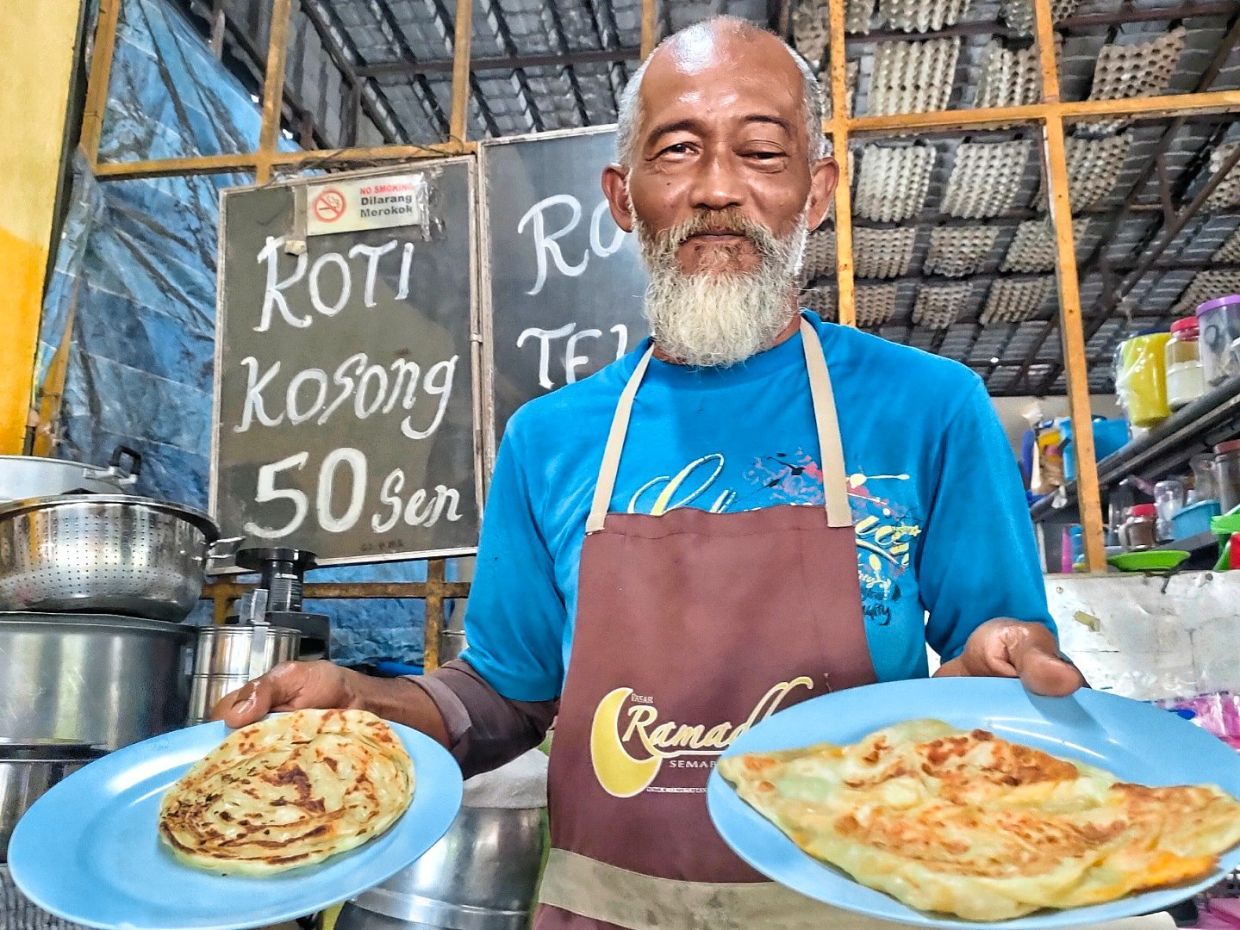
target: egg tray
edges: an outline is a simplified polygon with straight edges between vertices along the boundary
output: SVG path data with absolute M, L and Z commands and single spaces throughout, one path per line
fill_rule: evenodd
M 1016 32 L 1023 35 L 1033 35 L 1035 30 L 1035 19 L 1033 0 L 1001 0 L 1000 13 L 1004 21 Z M 1051 9 L 1053 22 L 1058 23 L 1074 14 L 1079 4 L 1079 0 L 1052 0 Z
M 869 114 L 894 114 L 938 111 L 946 109 L 950 101 L 960 46 L 960 38 L 940 38 L 920 41 L 892 41 L 876 43 L 873 70 L 869 87 L 868 110 Z
M 1000 267 L 1002 272 L 1033 273 L 1054 271 L 1057 263 L 1057 245 L 1052 224 L 1049 215 L 1038 219 L 1021 222 L 1018 226 Z M 1078 217 L 1072 220 L 1074 243 L 1079 243 L 1088 232 L 1089 218 Z
M 1040 308 L 1052 292 L 1054 277 L 1049 275 L 1032 278 L 998 278 L 992 284 L 979 321 L 985 326 L 999 323 L 1019 323 L 1030 319 Z
M 1027 138 L 997 143 L 962 143 L 957 147 L 952 171 L 949 177 L 941 208 L 942 212 L 956 217 L 973 219 L 993 217 L 1016 207 L 1032 146 Z
M 1066 161 L 1069 178 L 1069 192 L 1072 212 L 1076 213 L 1093 208 L 1114 191 L 1131 146 L 1131 135 L 1125 134 L 1096 138 L 1074 135 L 1066 140 Z M 1035 202 L 1044 206 L 1048 201 L 1044 177 Z
M 924 284 L 919 287 L 912 312 L 912 323 L 931 329 L 945 329 L 956 321 L 970 299 L 973 288 L 973 284 L 967 281 L 947 284 Z
M 807 239 L 802 264 L 800 279 L 804 285 L 821 276 L 834 275 L 836 263 L 836 247 L 835 230 L 831 227 L 810 234 Z
M 828 58 L 827 51 L 829 44 L 829 8 L 826 0 L 800 0 L 792 14 L 793 44 L 797 51 L 817 68 L 826 70 Z M 847 0 L 845 16 L 845 31 L 851 34 L 867 34 L 871 29 L 875 0 Z
M 1039 102 L 1041 90 L 1041 76 L 1038 49 L 1034 46 L 1013 50 L 1007 49 L 1001 40 L 991 40 L 983 50 L 973 104 L 977 108 L 989 108 L 1031 105 Z
M 1106 44 L 1098 53 L 1089 100 L 1123 99 L 1154 96 L 1166 92 L 1184 47 L 1187 32 L 1182 26 L 1146 42 L 1127 44 Z M 1079 123 L 1076 132 L 1091 135 L 1110 135 L 1127 126 L 1130 120 L 1118 119 Z
M 863 147 L 860 160 L 854 204 L 854 212 L 864 219 L 874 222 L 902 222 L 919 214 L 924 208 L 937 151 L 932 147 L 916 145 L 889 147 L 870 144 Z
M 1221 210 L 1240 206 L 1240 164 L 1236 164 L 1221 183 L 1211 193 L 1204 206 L 1206 210 Z M 1229 142 L 1219 146 L 1210 154 L 1209 167 L 1210 176 L 1216 175 L 1239 146 L 1240 142 Z
M 910 32 L 924 32 L 941 29 L 945 26 L 951 26 L 960 21 L 971 5 L 971 0 L 878 0 L 879 15 L 882 21 L 892 28 Z
M 857 277 L 882 279 L 897 277 L 907 274 L 912 261 L 917 228 L 912 226 L 890 229 L 879 229 L 855 226 L 853 233 L 853 253 L 855 273 Z
M 948 226 L 936 227 L 931 231 L 927 255 L 923 264 L 923 273 L 953 277 L 962 277 L 980 272 L 995 246 L 1000 231 L 997 226 Z
M 1240 270 L 1216 270 L 1206 270 L 1197 274 L 1182 295 L 1176 305 L 1175 312 L 1182 314 L 1192 313 L 1201 303 L 1224 296 L 1240 293 Z
M 822 319 L 833 322 L 838 320 L 836 289 L 829 286 L 820 286 L 802 290 L 800 296 L 800 305 L 818 314 Z
M 1237 228 L 1224 243 L 1214 254 L 1212 257 L 1214 261 L 1229 263 L 1240 263 L 1240 228 Z
M 895 315 L 898 292 L 897 284 L 893 284 L 861 285 L 856 288 L 855 306 L 856 310 L 856 322 L 859 327 L 873 329 L 886 323 Z

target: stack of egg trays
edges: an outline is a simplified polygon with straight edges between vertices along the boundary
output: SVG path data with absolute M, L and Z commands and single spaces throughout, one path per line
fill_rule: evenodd
M 861 285 L 856 288 L 856 322 L 859 327 L 873 329 L 886 323 L 894 316 L 897 302 L 898 290 L 896 283 L 873 285 Z
M 883 279 L 897 277 L 907 274 L 912 261 L 917 229 L 916 226 L 878 229 L 866 227 L 854 227 L 853 244 L 853 253 L 855 273 L 858 277 Z
M 979 321 L 984 325 L 999 323 L 1018 323 L 1026 321 L 1039 310 L 1053 289 L 1054 277 L 1049 275 L 1030 278 L 996 278 L 992 284 Z
M 836 262 L 836 243 L 834 228 L 826 228 L 810 234 L 807 238 L 802 264 L 801 279 L 802 283 L 808 283 L 822 276 L 834 274 Z
M 923 273 L 951 277 L 961 277 L 978 273 L 984 266 L 997 241 L 999 233 L 998 226 L 944 226 L 934 228 L 931 232 L 927 255 L 923 265 Z
M 1000 267 L 1002 272 L 1037 273 L 1054 271 L 1057 263 L 1057 248 L 1053 226 L 1048 215 L 1020 223 Z M 1078 217 L 1073 220 L 1074 241 L 1079 242 L 1085 235 L 1090 224 L 1087 217 Z
M 1149 41 L 1132 44 L 1106 44 L 1099 52 L 1089 99 L 1097 100 L 1137 98 L 1160 95 L 1166 91 L 1185 44 L 1186 30 L 1181 26 Z M 1077 133 L 1091 135 L 1105 135 L 1117 132 L 1128 124 L 1128 119 L 1089 121 L 1078 124 Z
M 1204 206 L 1206 210 L 1222 210 L 1240 206 L 1240 164 L 1236 164 L 1226 177 L 1211 193 Z M 1240 142 L 1229 142 L 1219 146 L 1211 153 L 1209 163 L 1209 173 L 1211 177 L 1219 171 L 1239 146 Z
M 854 214 L 873 222 L 903 222 L 919 214 L 924 207 L 937 151 L 932 146 L 912 145 L 891 147 L 869 144 L 862 149 L 854 205 Z
M 793 42 L 797 51 L 817 68 L 825 70 L 828 62 L 829 28 L 829 9 L 827 0 L 801 0 L 792 13 Z M 865 34 L 870 32 L 875 0 L 846 0 L 845 31 L 854 34 Z
M 1015 31 L 1023 35 L 1033 35 L 1035 30 L 1035 21 L 1033 0 L 1002 0 L 1000 7 L 1003 20 Z M 1079 0 L 1052 0 L 1052 20 L 1057 23 L 1071 16 L 1079 4 Z
M 957 320 L 962 310 L 967 304 L 972 292 L 972 284 L 968 281 L 943 284 L 922 284 L 919 288 L 912 313 L 912 323 L 931 329 L 945 329 Z
M 1214 261 L 1224 263 L 1240 263 L 1240 228 L 1237 228 L 1224 243 L 1215 253 L 1212 257 Z
M 910 32 L 924 32 L 941 29 L 945 26 L 955 25 L 969 9 L 972 0 L 878 0 L 880 19 L 892 28 Z
M 868 110 L 870 114 L 893 114 L 941 111 L 949 106 L 961 40 L 955 37 L 915 41 L 900 41 L 880 42 L 875 46 L 873 71 L 869 87 Z
M 992 108 L 1030 105 L 1039 101 L 1041 90 L 1041 75 L 1037 48 L 1033 45 L 1023 49 L 1008 50 L 1001 41 L 996 39 L 989 42 L 983 52 L 973 106 L 979 108 Z
M 1002 142 L 962 143 L 957 147 L 952 171 L 948 180 L 941 208 L 942 212 L 956 217 L 973 219 L 993 217 L 1016 207 L 1032 146 L 1028 138 Z
M 827 321 L 834 321 L 838 320 L 836 293 L 834 287 L 824 285 L 803 290 L 800 296 L 800 306 L 811 310 Z
M 1074 213 L 1089 210 L 1113 192 L 1128 155 L 1131 143 L 1130 134 L 1091 138 L 1074 135 L 1066 140 L 1066 157 L 1071 207 Z M 1047 203 L 1045 176 L 1035 202 L 1040 206 Z
M 1177 313 L 1191 313 L 1202 303 L 1220 297 L 1240 293 L 1240 270 L 1213 269 L 1199 273 L 1184 292 L 1176 306 Z

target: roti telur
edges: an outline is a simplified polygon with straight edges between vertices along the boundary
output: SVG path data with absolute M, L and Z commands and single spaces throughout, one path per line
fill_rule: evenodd
M 1122 783 L 1106 771 L 1003 740 L 984 730 L 962 731 L 936 720 L 917 720 L 882 729 L 849 746 L 818 745 L 796 750 L 735 756 L 719 761 L 719 771 L 748 803 L 783 830 L 802 850 L 912 907 L 981 921 L 1010 919 L 1045 908 L 1067 908 L 1111 901 L 1133 892 L 1189 882 L 1208 876 L 1217 866 L 1218 855 L 1240 842 L 1240 802 L 1213 786 L 1148 787 Z
M 414 784 L 413 762 L 389 726 L 377 716 L 362 710 L 304 710 L 268 718 L 232 733 L 167 791 L 160 806 L 158 834 L 180 860 L 197 867 L 223 873 L 263 875 L 317 863 L 376 838 L 398 819 L 412 799 Z

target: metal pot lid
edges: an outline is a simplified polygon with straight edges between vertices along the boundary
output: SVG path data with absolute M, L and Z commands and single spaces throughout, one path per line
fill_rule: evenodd
M 217 540 L 221 534 L 218 526 L 206 512 L 177 503 L 139 496 L 122 494 L 68 494 L 31 498 L 0 503 L 0 519 L 35 510 L 77 505 L 100 505 L 145 506 L 186 520 L 204 533 L 209 543 Z
M 181 638 L 189 638 L 198 628 L 189 624 L 113 614 L 25 611 L 0 611 L 0 632 L 4 631 L 6 625 L 29 625 L 53 631 L 57 628 L 88 627 L 105 627 L 116 630 L 171 635 Z

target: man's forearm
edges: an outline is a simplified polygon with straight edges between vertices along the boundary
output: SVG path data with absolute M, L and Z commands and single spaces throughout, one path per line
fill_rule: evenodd
M 426 734 L 447 748 L 451 749 L 451 741 L 442 713 L 426 691 L 415 684 L 412 678 L 379 678 L 367 676 L 358 676 L 359 680 L 354 687 L 356 692 L 354 704 L 385 719 L 401 723 Z

